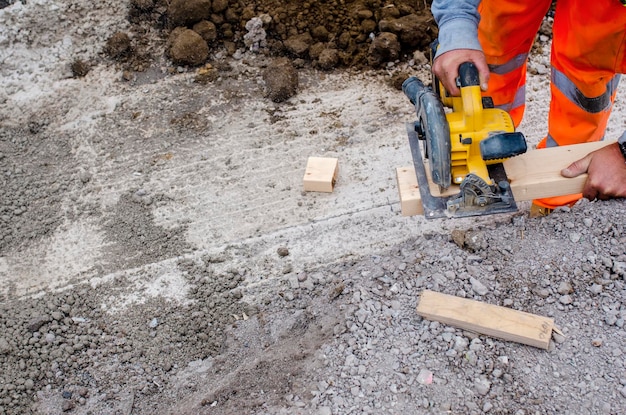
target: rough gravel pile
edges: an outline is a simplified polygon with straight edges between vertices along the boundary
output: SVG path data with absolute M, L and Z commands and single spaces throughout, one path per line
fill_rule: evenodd
M 453 231 L 453 235 L 427 235 L 381 256 L 365 260 L 350 270 L 345 332 L 338 340 L 322 348 L 328 366 L 319 380 L 313 401 L 320 404 L 327 413 L 511 413 L 518 414 L 573 413 L 616 414 L 624 411 L 626 399 L 625 335 L 626 255 L 622 202 L 587 204 L 538 220 L 530 220 L 521 215 L 500 223 Z M 419 293 L 424 288 L 552 317 L 566 336 L 555 335 L 548 352 L 463 331 L 435 322 L 426 321 L 414 315 Z M 457 246 L 459 233 L 463 234 L 463 247 Z
M 62 411 L 69 411 L 77 405 L 85 405 L 93 413 L 114 413 L 122 396 L 136 394 L 151 397 L 168 385 L 170 376 L 179 371 L 179 361 L 189 362 L 217 355 L 223 346 L 225 325 L 234 320 L 233 316 L 254 315 L 257 309 L 241 300 L 241 289 L 237 289 L 243 278 L 235 272 L 217 275 L 210 270 L 211 258 L 199 264 L 182 261 L 177 265 L 184 271 L 190 286 L 185 304 L 169 302 L 162 297 L 131 308 L 127 313 L 118 314 L 116 306 L 123 289 L 128 289 L 128 282 L 122 277 L 93 286 L 83 284 L 74 289 L 32 300 L 3 302 L 0 306 L 0 365 L 3 369 L 0 393 L 0 413 L 23 414 L 31 408 L 33 397 L 46 400 L 58 398 Z
M 378 255 L 290 275 L 265 287 L 239 287 L 242 277 L 252 271 L 245 264 L 222 274 L 210 270 L 227 258 L 207 258 L 201 263 L 179 262 L 191 286 L 186 304 L 159 299 L 129 306 L 122 315 L 116 313 L 114 298 L 129 287 L 123 277 L 94 286 L 82 285 L 59 294 L 2 303 L 0 353 L 3 381 L 0 391 L 1 412 L 15 415 L 33 407 L 106 413 L 133 407 L 132 413 L 163 413 L 162 408 L 171 406 L 173 413 L 249 414 L 440 413 L 596 413 L 617 414 L 623 410 L 626 397 L 625 336 L 626 267 L 625 202 L 581 203 L 569 211 L 557 211 L 549 217 L 531 220 L 522 214 L 444 233 L 422 235 Z M 545 351 L 468 332 L 418 317 L 414 309 L 424 288 L 552 317 L 565 336 L 555 335 L 550 350 Z M 276 255 L 289 255 L 286 248 Z

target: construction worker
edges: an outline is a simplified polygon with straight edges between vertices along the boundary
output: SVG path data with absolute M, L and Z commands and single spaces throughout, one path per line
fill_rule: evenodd
M 551 99 L 549 111 L 547 136 L 537 145 L 541 148 L 602 140 L 615 96 L 620 74 L 626 73 L 626 13 L 625 0 L 597 0 L 591 3 L 587 0 L 557 0 L 555 9 L 551 55 Z M 527 58 L 540 26 L 551 6 L 552 0 L 519 1 L 515 0 L 433 0 L 432 11 L 439 28 L 439 43 L 432 70 L 452 95 L 460 95 L 456 82 L 459 64 L 468 61 L 473 62 L 478 68 L 482 90 L 493 98 L 495 106 L 506 110 L 511 114 L 516 128 L 521 122 L 525 106 L 525 83 Z M 626 197 L 626 132 L 618 141 L 590 154 L 562 170 L 563 177 L 575 177 L 584 173 L 589 173 L 582 194 L 564 196 L 533 201 L 533 207 L 543 213 L 558 206 L 572 205 L 582 197 L 592 200 Z

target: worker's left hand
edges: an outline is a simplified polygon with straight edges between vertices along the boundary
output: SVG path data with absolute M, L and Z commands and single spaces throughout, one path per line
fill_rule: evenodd
M 592 200 L 598 199 L 605 200 L 612 198 L 621 198 L 626 197 L 626 162 L 616 142 L 588 154 L 583 158 L 573 163 L 561 171 L 562 176 L 570 178 L 576 177 L 587 172 L 589 174 L 583 189 L 583 197 Z

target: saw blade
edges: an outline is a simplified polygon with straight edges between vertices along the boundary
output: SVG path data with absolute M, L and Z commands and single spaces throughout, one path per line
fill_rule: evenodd
M 440 99 L 430 88 L 425 86 L 417 77 L 409 77 L 402 85 L 403 90 L 415 107 L 417 116 L 417 132 L 420 138 L 426 142 L 426 156 L 429 161 L 432 181 L 444 190 L 451 186 L 451 154 L 450 131 L 444 108 Z

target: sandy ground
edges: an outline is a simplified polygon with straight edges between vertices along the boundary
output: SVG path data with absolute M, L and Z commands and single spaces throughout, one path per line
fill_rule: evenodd
M 117 1 L 101 3 L 29 1 L 0 9 L 0 128 L 1 201 L 0 220 L 0 364 L 0 412 L 13 413 L 316 413 L 621 413 L 626 407 L 624 320 L 624 202 L 588 203 L 550 219 L 529 221 L 524 203 L 519 214 L 489 218 L 432 221 L 401 215 L 394 168 L 412 164 L 404 125 L 415 117 L 406 96 L 390 86 L 391 76 L 401 70 L 427 78 L 428 68 L 402 63 L 388 70 L 323 72 L 302 68 L 298 95 L 279 105 L 266 99 L 260 73 L 268 59 L 248 52 L 212 84 L 197 84 L 194 70 L 169 75 L 167 61 L 127 82 L 114 64 L 100 62 L 83 79 L 70 77 L 71 59 L 96 56 L 109 35 L 128 24 Z M 528 311 L 559 316 L 569 338 L 546 352 L 430 324 L 413 313 L 421 288 L 434 288 Z M 530 65 L 541 73 L 529 75 L 527 115 L 520 129 L 532 145 L 541 139 L 546 129 L 547 85 L 546 56 L 537 55 Z M 340 173 L 332 194 L 303 192 L 302 181 L 308 156 L 338 157 Z M 452 230 L 477 231 L 486 242 L 464 250 L 450 241 Z M 614 140 L 626 125 L 622 87 L 606 137 Z M 440 380 L 429 386 L 418 380 L 426 367 Z M 594 288 L 605 300 L 597 303 L 580 284 Z M 73 12 L 83 14 L 83 26 L 69 24 Z M 489 287 L 486 293 L 465 276 L 469 273 Z M 548 393 L 538 385 L 559 384 Z

